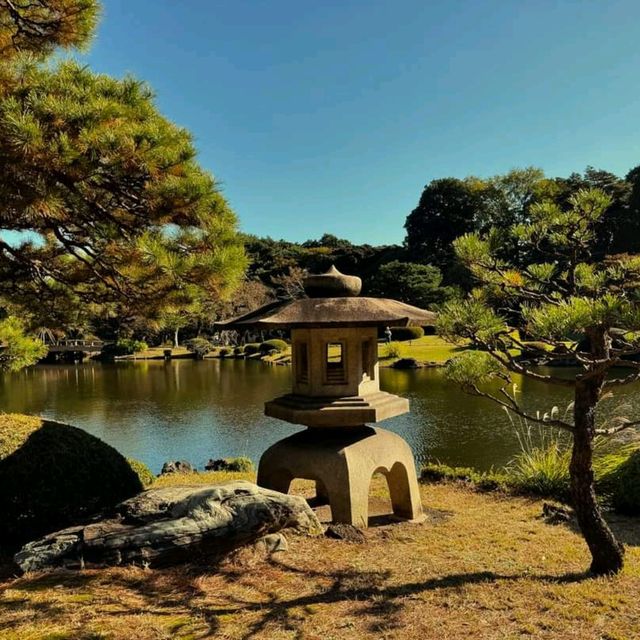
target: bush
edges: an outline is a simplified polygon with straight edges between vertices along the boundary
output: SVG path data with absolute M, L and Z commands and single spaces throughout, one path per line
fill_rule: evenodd
M 244 354 L 247 355 L 253 355 L 259 353 L 260 349 L 260 344 L 258 343 L 249 343 L 244 345 Z
M 284 340 L 278 339 L 271 339 L 261 343 L 259 346 L 260 353 L 264 354 L 268 354 L 272 351 L 281 352 L 287 351 L 288 345 Z
M 403 341 L 416 340 L 424 336 L 424 329 L 419 326 L 407 326 L 405 327 L 391 327 L 392 337 L 393 341 Z
M 451 467 L 446 465 L 435 463 L 429 463 L 422 468 L 420 477 L 421 481 L 428 482 L 457 481 L 471 483 L 475 485 L 480 491 L 493 491 L 506 489 L 508 484 L 508 480 L 505 474 L 493 471 L 484 472 L 480 472 L 473 468 L 469 467 Z
M 243 355 L 244 351 L 244 347 L 242 346 L 236 346 L 233 350 L 234 355 L 237 356 Z
M 394 358 L 401 358 L 401 345 L 396 342 L 389 342 L 385 347 L 385 358 L 391 359 Z
M 635 448 L 629 455 L 612 454 L 604 457 L 603 461 L 597 465 L 597 469 L 609 467 L 606 471 L 602 472 L 598 482 L 598 490 L 607 500 L 610 505 L 616 512 L 628 515 L 640 516 L 640 449 Z
M 204 468 L 208 471 L 219 471 L 242 472 L 250 472 L 254 470 L 253 462 L 248 457 L 236 457 L 234 458 L 229 458 L 210 460 Z
M 130 355 L 148 349 L 148 344 L 144 341 L 127 338 L 123 338 L 114 343 L 105 345 L 102 352 L 110 356 L 119 356 Z
M 420 366 L 415 358 L 408 357 L 410 358 L 401 358 L 391 365 L 396 369 L 416 369 Z
M 140 481 L 141 485 L 145 488 L 150 486 L 155 480 L 155 476 L 147 466 L 142 462 L 138 460 L 131 458 L 126 459 L 131 468 L 137 476 Z
M 16 546 L 51 532 L 80 522 L 92 515 L 140 492 L 143 487 L 141 480 L 124 457 L 109 445 L 80 429 L 64 424 L 43 420 L 37 417 L 12 414 L 0 415 L 0 512 L 2 519 L 0 530 L 0 545 Z
M 200 337 L 196 337 L 187 341 L 185 344 L 186 348 L 191 352 L 195 354 L 196 358 L 201 359 L 214 349 L 213 344 L 204 338 Z
M 224 358 L 231 354 L 231 353 L 230 349 L 226 348 L 221 348 L 218 352 L 218 356 L 222 358 Z

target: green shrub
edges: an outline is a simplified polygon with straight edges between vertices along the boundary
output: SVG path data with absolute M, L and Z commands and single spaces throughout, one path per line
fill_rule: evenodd
M 0 512 L 2 519 L 0 530 L 0 544 L 12 547 L 82 521 L 92 515 L 140 492 L 143 488 L 141 480 L 124 457 L 106 443 L 78 428 L 29 416 L 6 414 L 0 416 Z
M 420 366 L 415 358 L 408 357 L 410 358 L 401 358 L 391 365 L 396 369 L 416 369 Z
M 219 357 L 224 358 L 231 354 L 231 353 L 230 349 L 222 347 L 218 352 L 218 355 Z
M 201 359 L 214 349 L 213 344 L 206 339 L 201 337 L 197 337 L 187 341 L 185 344 L 186 348 L 191 352 L 195 354 L 196 358 Z
M 284 340 L 278 339 L 271 339 L 261 343 L 259 346 L 259 351 L 263 354 L 267 354 L 272 351 L 281 352 L 287 351 L 288 345 Z
M 416 340 L 424 336 L 424 329 L 419 326 L 407 326 L 405 327 L 391 327 L 392 337 L 393 341 L 405 341 Z
M 237 356 L 243 355 L 244 351 L 244 347 L 242 346 L 236 346 L 233 350 L 234 355 Z
M 481 491 L 492 491 L 507 489 L 508 483 L 506 475 L 492 470 L 487 472 L 480 472 L 473 468 L 469 467 L 452 467 L 437 463 L 429 463 L 422 467 L 420 479 L 425 482 L 458 481 L 472 483 Z
M 258 343 L 249 343 L 244 345 L 244 354 L 247 355 L 253 355 L 259 353 L 260 349 L 260 344 Z
M 116 343 L 106 344 L 104 347 L 102 352 L 110 356 L 118 356 L 131 355 L 148 349 L 148 345 L 145 341 L 128 338 L 121 338 Z
M 253 462 L 248 457 L 236 457 L 234 458 L 226 458 L 214 460 L 210 460 L 208 464 L 204 467 L 208 471 L 219 471 L 242 472 L 250 472 L 254 470 Z
M 612 508 L 617 512 L 627 515 L 640 515 L 640 449 L 635 448 L 629 452 L 626 448 L 620 453 L 607 455 L 595 465 L 599 477 L 597 481 L 599 493 L 603 495 Z
M 150 486 L 155 480 L 155 476 L 147 466 L 142 462 L 138 460 L 131 458 L 127 458 L 127 461 L 132 469 L 139 479 L 142 486 L 146 488 Z
M 387 344 L 386 343 L 384 353 L 384 357 L 388 359 L 397 358 L 401 358 L 401 345 L 396 342 L 391 342 Z

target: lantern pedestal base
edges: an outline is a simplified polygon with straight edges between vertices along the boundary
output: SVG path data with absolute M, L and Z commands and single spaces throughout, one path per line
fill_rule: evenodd
M 319 497 L 329 501 L 334 522 L 350 524 L 361 528 L 368 526 L 368 504 L 370 484 L 374 473 L 381 472 L 386 476 L 394 513 L 399 519 L 420 520 L 423 514 L 412 451 L 406 441 L 396 434 L 376 427 L 363 426 L 356 428 L 315 429 L 311 428 L 277 442 L 264 453 L 259 464 L 257 481 L 259 486 L 287 493 L 293 478 L 315 480 Z

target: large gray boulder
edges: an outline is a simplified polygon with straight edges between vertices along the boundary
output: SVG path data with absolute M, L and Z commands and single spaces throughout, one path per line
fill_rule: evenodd
M 175 563 L 200 558 L 215 559 L 236 548 L 287 528 L 310 534 L 320 533 L 322 529 L 316 516 L 304 498 L 267 490 L 245 481 L 238 481 L 220 485 L 213 485 L 151 489 L 119 504 L 113 516 L 87 525 L 68 528 L 27 544 L 13 558 L 24 572 L 58 567 L 81 568 L 86 564 L 115 565 L 134 563 L 154 565 Z

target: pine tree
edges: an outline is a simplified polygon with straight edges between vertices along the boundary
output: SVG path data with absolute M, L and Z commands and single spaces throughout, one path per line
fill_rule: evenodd
M 162 311 L 178 309 L 203 295 L 223 295 L 239 281 L 247 263 L 234 216 L 212 177 L 198 166 L 190 134 L 164 118 L 157 110 L 151 88 L 134 78 L 117 79 L 96 73 L 73 61 L 48 63 L 20 52 L 35 51 L 43 57 L 56 46 L 83 45 L 90 36 L 98 12 L 95 0 L 0 0 L 0 43 L 13 54 L 4 57 L 0 71 L 0 230 L 15 232 L 13 241 L 0 238 L 0 295 L 41 309 L 63 298 L 70 304 L 95 302 L 134 314 L 159 316 Z
M 88 43 L 95 27 L 99 11 L 98 0 L 0 0 L 0 56 L 4 61 L 25 51 L 40 56 L 51 54 L 57 47 L 82 47 Z
M 640 364 L 627 358 L 640 352 L 640 256 L 619 256 L 599 262 L 593 256 L 598 243 L 597 230 L 611 200 L 604 192 L 595 189 L 580 191 L 571 198 L 567 211 L 549 201 L 531 206 L 529 221 L 502 229 L 494 228 L 485 235 L 467 234 L 456 240 L 454 245 L 457 256 L 471 271 L 480 285 L 466 301 L 447 303 L 439 320 L 439 332 L 451 340 L 466 339 L 479 350 L 451 360 L 447 374 L 468 392 L 494 400 L 506 409 L 530 420 L 567 431 L 573 440 L 570 470 L 573 504 L 580 527 L 592 555 L 591 571 L 596 574 L 616 573 L 623 567 L 624 549 L 605 522 L 595 495 L 592 463 L 594 438 L 598 434 L 614 434 L 637 424 L 621 416 L 606 424 L 598 420 L 597 410 L 599 399 L 613 388 L 640 379 Z M 570 389 L 573 393 L 572 417 L 566 419 L 554 413 L 541 416 L 527 414 L 521 407 L 510 377 L 511 372 Z M 536 349 L 547 359 L 574 357 L 581 369 L 574 377 L 543 373 L 518 358 L 517 351 Z M 518 267 L 500 258 L 500 248 L 506 242 L 518 243 L 520 259 Z M 515 319 L 524 333 L 539 342 L 525 345 L 511 325 Z M 501 383 L 498 392 L 486 385 L 491 379 Z M 625 367 L 628 371 L 621 376 L 612 371 L 617 367 Z

